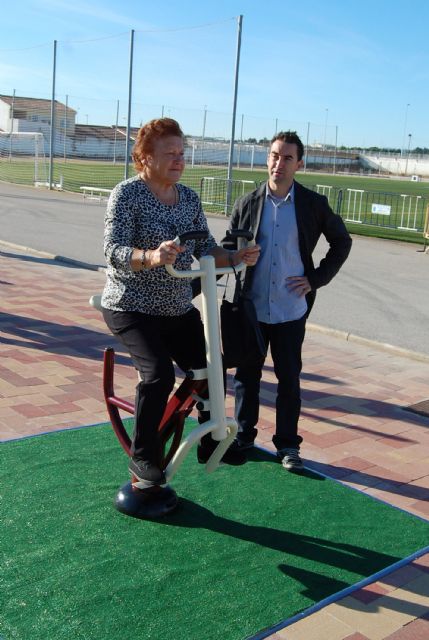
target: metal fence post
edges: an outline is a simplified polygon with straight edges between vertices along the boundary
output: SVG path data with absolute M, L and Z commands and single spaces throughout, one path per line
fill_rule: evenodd
M 231 135 L 229 152 L 228 169 L 227 178 L 228 176 L 225 213 L 227 216 L 230 205 L 231 195 L 231 190 L 232 170 L 234 146 L 235 130 L 235 123 L 236 113 L 237 97 L 239 66 L 240 59 L 241 39 L 242 23 L 243 17 L 241 14 L 238 19 L 237 48 L 236 56 L 235 77 L 234 86 L 233 109 L 232 118 Z
M 341 189 L 340 188 L 337 195 L 336 212 L 339 216 L 341 214 L 341 210 L 343 195 L 343 190 Z
M 51 191 L 53 187 L 53 162 L 55 150 L 54 146 L 55 128 L 55 90 L 56 68 L 56 54 L 57 42 L 58 41 L 54 40 L 53 59 L 53 67 L 52 90 L 51 106 L 50 139 L 50 154 L 48 186 Z
M 128 179 L 129 166 L 128 168 L 129 159 L 130 137 L 131 104 L 132 96 L 132 83 L 133 61 L 134 34 L 134 30 L 131 30 L 130 43 L 130 49 L 129 72 L 129 81 L 128 104 L 127 127 L 126 139 L 125 156 L 125 160 L 124 179 Z

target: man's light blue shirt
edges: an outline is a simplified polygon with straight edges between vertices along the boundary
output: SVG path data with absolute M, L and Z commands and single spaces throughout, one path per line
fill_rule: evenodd
M 307 305 L 305 296 L 300 297 L 295 293 L 290 292 L 287 287 L 287 277 L 304 275 L 304 269 L 299 250 L 298 233 L 294 197 L 294 183 L 285 198 L 278 198 L 271 193 L 267 182 L 265 202 L 256 241 L 261 247 L 260 257 L 256 265 L 252 285 L 251 292 L 259 321 L 270 324 L 275 324 L 299 319 L 307 312 Z

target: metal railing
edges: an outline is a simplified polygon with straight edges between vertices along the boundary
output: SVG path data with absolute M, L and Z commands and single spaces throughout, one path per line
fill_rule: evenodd
M 309 185 L 309 188 L 327 197 L 330 207 L 343 218 L 346 223 L 373 226 L 423 233 L 425 228 L 426 212 L 429 206 L 429 198 L 419 195 L 399 194 L 348 188 L 344 189 L 329 185 Z M 230 215 L 235 200 L 258 187 L 260 182 L 249 180 L 230 180 L 219 177 L 202 177 L 200 184 L 200 198 L 205 211 L 210 212 L 223 213 Z M 228 203 L 228 189 L 231 197 Z
M 357 224 L 403 230 L 422 233 L 424 229 L 425 216 L 429 201 L 425 196 L 417 195 L 399 194 L 348 188 L 342 189 L 327 185 L 315 185 L 310 188 L 326 196 L 332 209 L 342 216 L 345 222 Z

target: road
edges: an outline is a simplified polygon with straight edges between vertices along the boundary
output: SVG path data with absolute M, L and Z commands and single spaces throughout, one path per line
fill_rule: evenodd
M 404 349 L 429 355 L 429 301 L 427 290 L 429 267 L 429 254 L 418 251 L 415 245 L 390 241 L 354 236 L 351 254 L 338 275 L 328 286 L 320 289 L 310 319 L 312 323 Z M 105 203 L 83 199 L 80 194 L 70 194 L 0 183 L 0 240 L 95 265 L 104 266 L 102 243 Z M 209 225 L 215 237 L 219 240 L 227 227 L 227 219 L 220 217 L 209 217 Z M 323 256 L 326 245 L 321 241 L 315 251 L 315 263 Z

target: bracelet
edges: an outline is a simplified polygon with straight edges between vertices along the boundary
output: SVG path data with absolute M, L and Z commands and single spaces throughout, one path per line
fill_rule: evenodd
M 141 264 L 142 270 L 146 268 L 146 252 L 143 248 L 142 253 L 141 260 Z

